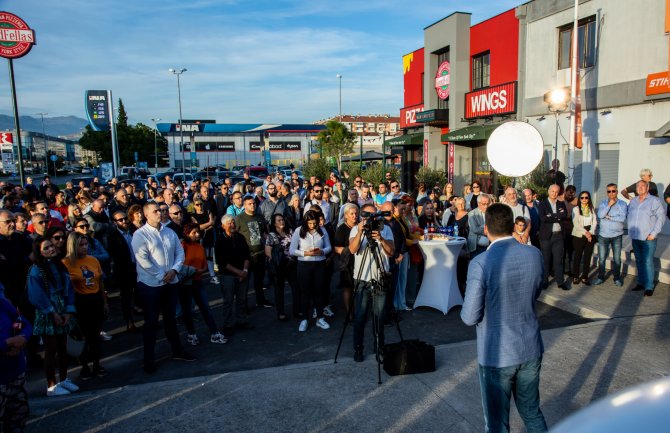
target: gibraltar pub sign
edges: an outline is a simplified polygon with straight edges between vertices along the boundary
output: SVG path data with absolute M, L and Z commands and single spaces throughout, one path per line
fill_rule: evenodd
M 15 15 L 7 12 L 0 12 L 0 56 L 5 58 L 12 59 L 19 58 L 27 54 L 35 43 L 35 34 L 22 19 Z
M 469 119 L 481 117 L 489 117 L 495 115 L 501 115 L 515 113 L 517 105 L 517 82 L 512 82 L 470 92 L 465 95 L 465 118 Z

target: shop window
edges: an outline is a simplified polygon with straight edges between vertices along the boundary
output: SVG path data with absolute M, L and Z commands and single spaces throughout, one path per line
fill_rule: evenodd
M 595 22 L 595 15 L 578 21 L 578 59 L 580 68 L 586 68 L 594 66 L 595 62 L 596 20 Z M 566 69 L 571 67 L 571 48 L 573 24 L 572 23 L 559 28 L 559 50 L 558 69 Z
M 486 52 L 472 57 L 472 90 L 488 87 L 490 86 L 490 52 Z

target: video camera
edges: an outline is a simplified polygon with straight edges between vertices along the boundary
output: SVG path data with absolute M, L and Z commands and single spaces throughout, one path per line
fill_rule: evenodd
M 363 229 L 366 236 L 371 241 L 371 235 L 373 231 L 381 232 L 384 227 L 384 217 L 391 216 L 391 212 L 387 211 L 381 212 L 383 211 L 372 212 L 362 211 L 360 216 L 366 220 Z

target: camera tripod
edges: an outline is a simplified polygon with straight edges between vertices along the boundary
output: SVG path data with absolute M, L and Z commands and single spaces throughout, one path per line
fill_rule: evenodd
M 360 264 L 361 262 L 355 281 L 355 285 L 353 293 L 349 301 L 348 312 L 352 312 L 356 313 L 354 310 L 354 304 L 358 294 L 368 286 L 373 287 L 369 292 L 369 298 L 363 301 L 363 305 L 372 306 L 372 325 L 374 340 L 374 347 L 375 357 L 377 364 L 378 384 L 381 384 L 381 365 L 383 362 L 383 345 L 380 345 L 380 332 L 384 326 L 382 318 L 375 311 L 375 304 L 376 298 L 388 292 L 389 285 L 392 284 L 385 275 L 381 254 L 377 248 L 378 243 L 366 233 L 367 242 Z M 336 363 L 341 347 L 346 330 L 350 322 L 350 313 L 346 315 L 333 363 Z M 370 267 L 371 274 L 374 273 L 370 263 L 375 263 L 376 267 L 375 275 L 371 275 L 370 281 L 362 281 L 361 277 L 366 266 Z M 396 314 L 390 314 L 394 321 L 401 340 L 403 340 L 398 318 Z M 367 311 L 365 312 L 364 324 L 367 320 Z

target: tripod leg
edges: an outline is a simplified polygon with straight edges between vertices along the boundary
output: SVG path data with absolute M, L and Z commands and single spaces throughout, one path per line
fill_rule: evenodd
M 374 348 L 376 363 L 377 361 L 378 384 L 381 384 L 381 356 L 380 352 L 381 348 L 379 342 L 380 344 L 380 331 L 379 327 L 382 322 L 380 317 L 377 311 L 375 298 L 380 295 L 371 292 L 370 298 L 370 302 L 372 307 L 372 325 L 374 340 Z
M 347 327 L 350 322 L 349 318 L 350 314 L 346 313 L 345 319 L 342 331 L 339 340 L 334 360 L 334 363 L 337 363 L 337 360 L 341 346 Z M 349 300 L 349 312 L 353 311 L 354 306 L 354 302 L 356 295 L 357 290 L 359 290 L 358 285 L 357 283 L 352 291 L 352 294 Z

